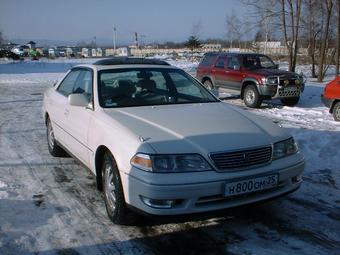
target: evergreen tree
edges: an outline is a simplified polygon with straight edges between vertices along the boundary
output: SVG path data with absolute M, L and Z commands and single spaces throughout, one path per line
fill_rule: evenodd
M 189 48 L 191 50 L 192 54 L 194 50 L 202 47 L 202 45 L 200 41 L 197 37 L 193 36 L 190 36 L 188 40 L 186 41 L 185 46 Z

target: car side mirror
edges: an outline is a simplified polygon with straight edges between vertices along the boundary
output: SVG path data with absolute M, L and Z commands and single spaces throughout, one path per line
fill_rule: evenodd
M 241 69 L 239 65 L 234 65 L 233 68 L 234 70 L 239 71 L 241 70 L 239 69 Z
M 279 64 L 275 64 L 274 67 L 274 69 L 279 69 Z
M 68 101 L 71 106 L 87 107 L 89 104 L 90 103 L 87 97 L 83 94 L 70 94 L 68 97 Z

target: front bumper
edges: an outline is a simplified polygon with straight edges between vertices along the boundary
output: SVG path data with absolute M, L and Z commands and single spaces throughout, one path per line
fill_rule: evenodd
M 304 89 L 304 84 L 300 85 L 302 86 L 296 86 L 298 87 L 293 86 L 289 86 L 269 85 L 265 85 L 259 86 L 259 91 L 262 96 L 269 97 L 274 99 L 278 98 L 279 99 L 281 98 L 298 97 L 300 96 Z
M 163 174 L 143 173 L 144 177 L 149 175 L 150 178 L 143 178 L 129 174 L 122 174 L 123 183 L 128 184 L 124 186 L 125 197 L 127 204 L 139 210 L 149 214 L 158 215 L 170 215 L 187 214 L 211 211 L 233 207 L 275 198 L 295 190 L 300 187 L 301 181 L 296 177 L 301 176 L 304 169 L 304 158 L 299 154 L 290 157 L 295 157 L 295 164 L 290 163 L 289 166 L 278 168 L 281 163 L 276 162 L 266 166 L 255 169 L 245 171 L 225 172 L 219 172 L 211 171 L 196 173 L 188 173 L 176 174 L 177 178 L 172 176 L 169 178 L 168 174 Z M 257 192 L 249 193 L 237 196 L 224 197 L 224 189 L 227 182 L 233 182 L 263 176 L 271 174 L 279 174 L 278 186 L 274 188 Z M 172 208 L 159 208 L 148 205 L 142 201 L 143 197 L 158 201 L 174 201 Z M 142 171 L 137 169 L 132 169 L 132 171 Z
M 328 108 L 332 108 L 331 107 L 333 103 L 334 99 L 327 98 L 323 95 L 325 94 L 321 94 L 321 100 L 324 105 Z

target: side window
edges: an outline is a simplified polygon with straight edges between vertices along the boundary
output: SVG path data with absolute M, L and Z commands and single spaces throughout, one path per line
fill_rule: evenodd
M 215 67 L 220 68 L 224 68 L 225 62 L 225 58 L 221 56 L 221 57 L 218 58 L 216 62 Z
M 202 97 L 201 89 L 192 82 L 186 77 L 180 74 L 176 73 L 169 73 L 170 78 L 171 76 L 172 81 L 176 88 L 178 93 L 184 95 L 188 95 L 193 96 Z
M 205 55 L 203 59 L 200 64 L 200 65 L 205 66 L 210 66 L 212 64 L 215 57 L 215 55 L 211 55 L 207 54 L 208 55 Z
M 160 72 L 151 71 L 152 75 L 151 79 L 156 82 L 156 88 L 158 89 L 167 90 L 166 83 L 166 81 L 162 73 Z
M 73 88 L 78 78 L 81 71 L 79 70 L 74 70 L 70 72 L 62 82 L 56 90 L 65 96 L 69 96 L 68 95 L 72 94 L 73 90 Z
M 273 66 L 273 62 L 267 57 L 260 56 L 259 59 L 258 63 L 259 67 L 261 67 L 266 68 L 271 67 Z
M 78 93 L 82 94 L 82 93 L 87 96 L 89 100 L 92 98 L 92 86 L 93 82 L 92 77 L 92 71 L 88 70 L 81 70 L 78 78 L 73 89 L 72 93 Z
M 240 66 L 239 62 L 237 58 L 238 57 L 232 56 L 230 57 L 228 57 L 227 60 L 227 68 L 233 70 L 234 70 L 234 66 Z

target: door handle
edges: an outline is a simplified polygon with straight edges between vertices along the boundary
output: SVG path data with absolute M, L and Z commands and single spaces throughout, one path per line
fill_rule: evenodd
M 67 109 L 65 109 L 64 114 L 67 118 L 69 115 L 69 110 Z

